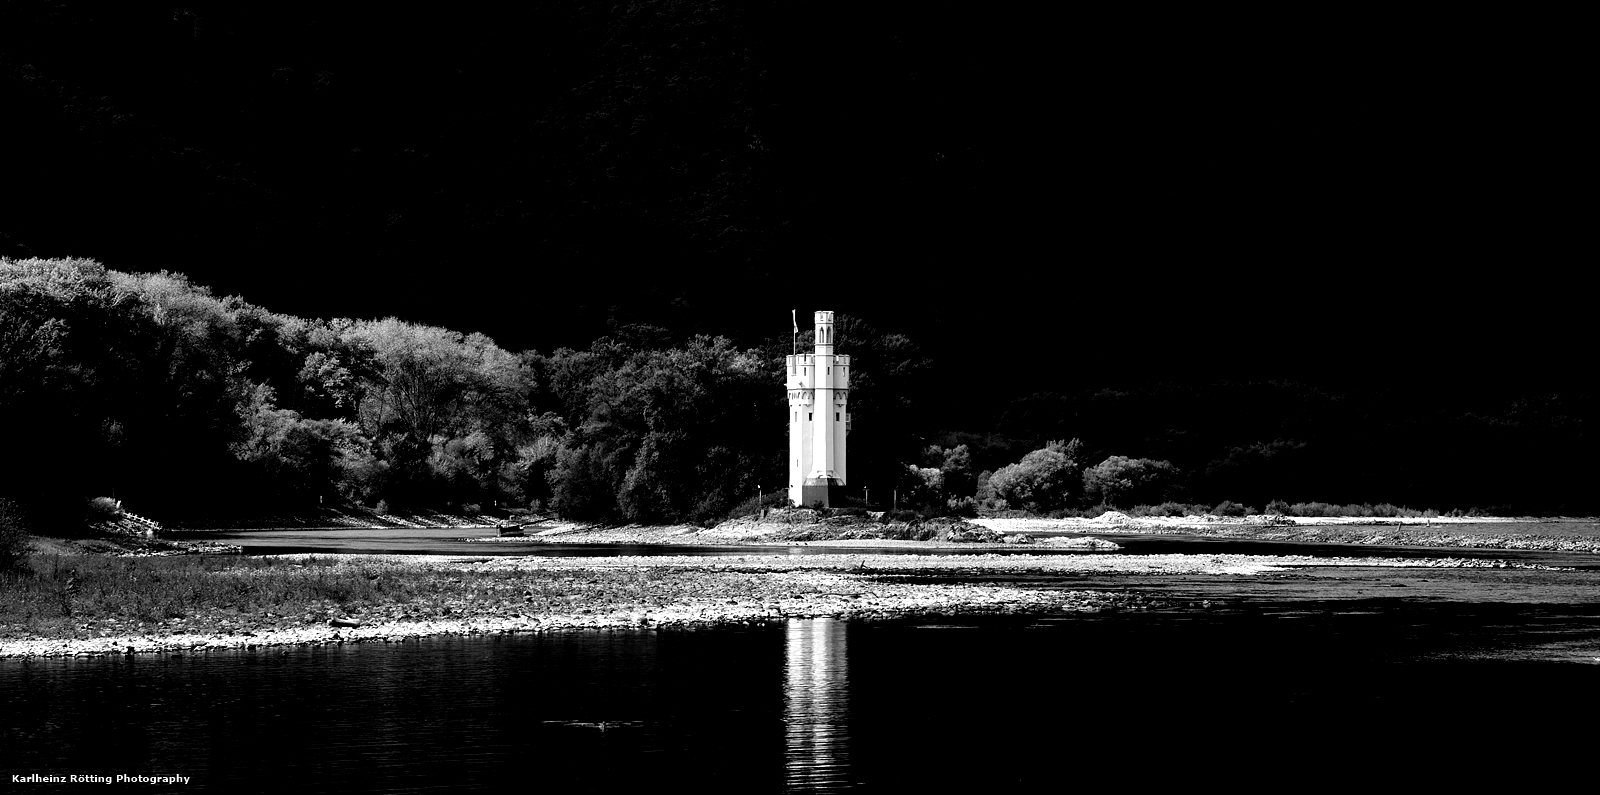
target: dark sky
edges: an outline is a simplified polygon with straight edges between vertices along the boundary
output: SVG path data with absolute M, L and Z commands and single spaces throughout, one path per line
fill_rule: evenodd
M 1579 367 L 1591 348 L 1585 261 L 1570 246 L 1576 123 L 1558 77 L 1571 71 L 1561 49 L 1530 46 L 1515 26 L 1460 18 L 1166 16 L 1153 10 L 1036 15 L 966 5 L 763 3 L 757 12 L 703 3 L 526 5 L 518 12 L 319 3 L 178 3 L 6 3 L 0 22 L 8 162 L 0 244 L 7 256 L 88 256 L 125 272 L 170 269 L 279 312 L 318 316 L 394 316 L 489 334 L 510 349 L 585 345 L 613 317 L 753 340 L 787 333 L 789 310 L 835 309 L 912 336 L 948 367 L 986 355 L 1018 375 L 1015 389 L 1077 381 L 1308 374 L 1333 378 L 1534 375 Z

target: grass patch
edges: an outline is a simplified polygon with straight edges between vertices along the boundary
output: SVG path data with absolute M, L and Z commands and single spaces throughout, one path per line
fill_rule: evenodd
M 1389 503 L 1383 503 L 1375 505 L 1369 503 L 1338 505 L 1320 502 L 1304 502 L 1287 505 L 1278 500 L 1268 505 L 1269 511 L 1293 516 L 1310 517 L 1411 518 L 1431 517 L 1440 515 L 1437 511 L 1429 510 L 1425 511 L 1395 506 Z M 1478 515 L 1474 509 L 1473 513 L 1463 514 L 1454 511 L 1451 515 Z
M 322 623 L 333 617 L 354 617 L 364 622 L 520 613 L 526 615 L 587 613 L 647 609 L 669 604 L 704 600 L 711 593 L 722 599 L 760 599 L 765 586 L 753 574 L 710 572 L 697 569 L 475 570 L 469 565 L 379 561 L 338 556 L 298 558 L 219 556 L 114 558 L 86 555 L 33 554 L 24 570 L 0 576 L 0 638 L 71 638 L 188 633 L 238 633 Z

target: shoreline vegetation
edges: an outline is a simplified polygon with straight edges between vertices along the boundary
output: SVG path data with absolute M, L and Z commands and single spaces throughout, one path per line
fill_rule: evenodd
M 776 485 L 785 466 L 784 358 L 811 334 L 714 336 L 633 323 L 613 323 L 585 349 L 508 350 L 485 336 L 386 317 L 314 319 L 276 313 L 171 273 L 125 273 L 87 259 L 0 259 L 0 325 L 10 330 L 0 365 L 0 414 L 18 419 L 13 447 L 30 455 L 0 492 L 21 519 L 37 527 L 91 503 L 103 512 L 121 504 L 176 526 L 220 528 L 228 517 L 280 512 L 315 516 L 332 505 L 383 515 L 445 510 L 468 516 L 516 509 L 596 523 L 706 526 L 788 502 Z M 1257 514 L 1424 516 L 1408 504 L 1448 506 L 1497 515 L 1596 513 L 1589 469 L 1556 462 L 1590 460 L 1583 422 L 1588 392 L 1446 391 L 1421 400 L 1383 385 L 1327 391 L 1312 384 L 1261 378 L 1154 381 L 1146 389 L 1085 382 L 1070 393 L 1039 393 L 1010 400 L 994 416 L 958 414 L 968 428 L 945 427 L 952 417 L 928 400 L 933 362 L 904 334 L 874 328 L 865 317 L 837 316 L 835 343 L 867 366 L 849 392 L 858 433 L 849 446 L 853 485 L 839 499 L 865 511 L 872 495 L 899 514 L 1093 516 L 1115 507 L 1134 515 Z M 1380 499 L 1375 505 L 1299 502 L 1313 485 L 1318 496 Z M 1383 451 L 1427 450 L 1427 462 Z M 1539 463 L 1485 467 L 1483 461 Z

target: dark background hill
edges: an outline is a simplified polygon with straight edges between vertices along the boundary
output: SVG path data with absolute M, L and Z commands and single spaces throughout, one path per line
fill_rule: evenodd
M 125 273 L 169 269 L 276 311 L 311 317 L 388 317 L 487 333 L 508 350 L 578 346 L 630 322 L 728 336 L 746 346 L 785 335 L 788 309 L 830 308 L 910 336 L 933 359 L 934 381 L 967 390 L 961 413 L 936 427 L 1035 439 L 1103 420 L 1088 408 L 1101 390 L 1171 394 L 1174 384 L 1290 382 L 1339 396 L 1358 392 L 1387 429 L 1427 414 L 1498 416 L 1536 403 L 1582 424 L 1590 419 L 1591 320 L 1570 240 L 1574 104 L 1563 99 L 1568 50 L 1535 46 L 1517 21 L 1441 16 L 1003 11 L 961 5 L 765 3 L 755 10 L 704 2 L 525 4 L 491 11 L 294 2 L 259 4 L 9 2 L 0 13 L 0 68 L 9 152 L 0 244 L 5 256 L 88 256 Z M 1161 419 L 1190 435 L 1227 421 L 1224 397 L 1194 402 L 1219 409 Z

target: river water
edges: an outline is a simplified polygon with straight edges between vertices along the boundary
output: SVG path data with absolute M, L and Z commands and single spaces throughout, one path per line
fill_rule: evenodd
M 1600 703 L 1600 603 L 1589 569 L 1575 572 L 1410 571 L 1404 581 L 1365 581 L 1359 572 L 1315 593 L 1291 578 L 1263 579 L 1241 592 L 1237 580 L 1210 578 L 1077 582 L 1062 587 L 1150 588 L 1155 607 L 1141 611 L 859 623 L 821 619 L 703 630 L 609 631 L 158 656 L 0 661 L 0 774 L 185 774 L 187 790 L 636 792 L 975 791 L 1093 788 L 1299 788 L 1488 785 L 1551 786 L 1592 757 L 1593 721 Z

